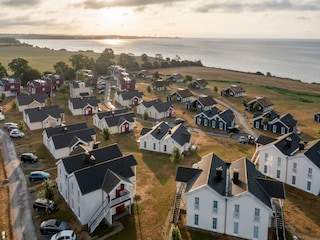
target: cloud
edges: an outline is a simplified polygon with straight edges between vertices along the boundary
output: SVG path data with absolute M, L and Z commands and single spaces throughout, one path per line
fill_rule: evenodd
M 139 7 L 140 9 L 148 5 L 154 5 L 159 4 L 164 5 L 169 4 L 169 5 L 175 2 L 187 1 L 185 0 L 85 0 L 85 1 L 75 4 L 75 6 L 80 7 L 82 7 L 86 9 L 98 9 L 116 7 Z
M 4 0 L 1 2 L 1 6 L 2 5 L 10 7 L 25 6 L 30 6 L 34 7 L 34 5 L 37 5 L 41 3 L 43 1 L 41 0 Z
M 34 26 L 50 26 L 55 25 L 54 22 L 56 22 L 56 19 L 36 20 L 32 19 L 28 16 L 20 16 L 13 18 L 1 19 L 1 25 L 8 27 L 17 26 L 29 26 L 27 27 Z
M 265 11 L 297 11 L 320 11 L 320 1 L 298 0 L 272 0 L 252 1 L 254 0 L 246 1 L 232 1 L 226 0 L 228 1 L 215 1 L 213 4 L 211 0 L 209 3 L 204 2 L 199 6 L 193 8 L 197 12 L 238 12 L 249 11 L 253 12 L 260 11 L 260 12 Z

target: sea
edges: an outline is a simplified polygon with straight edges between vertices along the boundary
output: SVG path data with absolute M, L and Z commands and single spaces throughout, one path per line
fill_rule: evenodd
M 320 39 L 233 39 L 211 38 L 141 38 L 137 39 L 101 39 L 91 40 L 69 39 L 19 39 L 20 41 L 37 47 L 46 48 L 57 50 L 63 49 L 76 52 L 81 51 L 93 51 L 99 53 L 103 52 L 107 48 L 111 48 L 115 54 L 128 53 L 138 56 L 145 54 L 150 57 L 155 57 L 156 54 L 160 54 L 165 58 L 195 61 L 201 61 L 204 66 L 254 73 L 259 72 L 265 74 L 269 73 L 274 76 L 293 79 L 309 83 L 320 83 Z

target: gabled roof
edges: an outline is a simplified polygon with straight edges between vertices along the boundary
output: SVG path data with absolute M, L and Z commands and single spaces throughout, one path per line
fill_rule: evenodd
M 211 108 L 212 109 L 206 110 L 204 111 L 199 113 L 196 115 L 195 116 L 195 117 L 202 114 L 206 116 L 208 118 L 213 118 L 211 117 L 215 116 L 221 112 L 220 109 L 219 109 L 215 106 Z
M 101 188 L 104 186 L 105 189 L 107 189 L 105 185 L 106 185 L 105 178 L 107 171 L 110 170 L 119 176 L 128 179 L 135 176 L 132 167 L 136 166 L 137 162 L 132 154 L 131 155 L 123 156 L 107 161 L 97 164 L 75 171 L 74 174 L 79 186 L 81 192 L 84 195 L 91 192 Z M 113 184 L 114 186 L 114 181 Z
M 60 108 L 56 105 L 52 105 L 54 106 L 48 106 L 46 107 L 25 109 L 24 112 L 27 117 L 27 114 L 31 123 L 36 122 L 42 121 L 46 119 L 50 116 L 57 119 L 61 118 L 61 114 L 64 113 L 64 110 Z
M 17 84 L 21 84 L 21 80 L 19 78 L 15 79 L 17 78 L 0 78 L 0 85 L 1 85 L 5 86 L 3 85 Z
M 296 133 L 290 132 L 292 133 L 289 133 L 279 137 L 275 142 L 271 143 L 272 144 L 277 148 L 285 155 L 290 156 L 294 154 L 300 146 L 299 143 L 304 142 Z
M 156 99 L 148 101 L 143 101 L 141 104 L 146 108 L 148 108 L 156 104 L 162 103 L 164 102 L 160 99 Z
M 185 98 L 193 96 L 192 92 L 188 89 L 177 89 L 176 94 L 180 95 L 182 98 Z
M 76 131 L 68 132 L 56 135 L 51 136 L 55 149 L 59 149 L 70 146 L 70 145 L 74 140 L 75 137 L 77 137 L 79 141 L 80 140 L 85 142 L 89 142 L 93 141 L 92 136 L 96 135 L 95 129 L 93 128 L 86 128 L 88 129 L 83 129 Z
M 279 118 L 279 122 L 280 121 L 289 128 L 293 128 L 293 127 L 297 126 L 297 122 L 290 113 L 287 113 L 283 115 Z
M 257 97 L 247 103 L 249 105 L 253 104 L 257 102 L 261 103 L 259 104 L 266 108 L 267 107 L 271 106 L 274 104 L 266 97 Z
M 159 79 L 157 80 L 152 82 L 153 85 L 157 87 L 162 87 L 166 86 L 167 82 L 166 80 Z
M 90 166 L 90 156 L 94 156 L 95 160 L 95 164 L 98 164 L 102 162 L 109 161 L 115 158 L 117 158 L 123 156 L 118 145 L 117 144 L 113 144 L 104 147 L 95 149 L 87 152 L 83 152 L 78 154 L 69 156 L 61 159 L 62 162 L 65 168 L 67 173 L 69 174 L 77 170 Z
M 232 122 L 235 118 L 235 116 L 231 109 L 226 109 L 226 110 L 220 113 L 219 112 L 219 116 L 223 121 L 228 122 Z
M 205 86 L 209 83 L 204 79 L 197 79 L 193 81 L 196 82 L 201 86 Z
M 125 182 L 129 184 L 133 184 L 126 178 L 125 178 L 119 174 L 116 173 L 109 169 L 108 169 L 105 175 L 105 177 L 102 184 L 102 188 L 106 193 L 110 193 L 120 182 Z
M 167 102 L 155 104 L 153 106 L 157 111 L 159 113 L 165 112 L 169 109 L 174 107 L 173 106 L 172 102 L 169 101 Z
M 181 181 L 187 183 L 186 192 L 191 192 L 202 187 L 207 186 L 211 188 L 216 192 L 222 196 L 226 196 L 226 189 L 228 197 L 233 197 L 244 193 L 249 192 L 267 206 L 271 209 L 271 197 L 277 197 L 283 199 L 285 195 L 283 183 L 272 180 L 268 180 L 264 175 L 257 170 L 254 164 L 245 158 L 241 158 L 230 163 L 224 161 L 214 154 L 212 153 L 205 156 L 198 162 L 193 165 L 192 169 L 197 169 L 195 170 L 188 169 L 184 167 L 179 167 L 177 171 L 176 181 Z M 230 179 L 227 179 L 228 175 Z
M 171 129 L 169 125 L 163 121 L 161 121 L 161 122 L 154 126 L 151 131 L 149 131 L 150 133 L 155 139 L 160 140 L 168 133 Z
M 171 137 L 174 140 L 181 146 L 182 146 L 186 143 L 190 142 L 191 136 L 191 135 L 187 129 L 183 124 L 179 124 L 179 125 L 173 127 L 168 133 L 167 137 Z
M 82 123 L 78 123 L 70 125 L 59 126 L 51 128 L 47 128 L 42 132 L 45 132 L 47 136 L 47 138 L 50 138 L 51 136 L 61 134 L 67 132 L 71 132 L 83 129 L 87 129 L 88 127 L 87 123 L 83 122 Z
M 35 94 L 27 95 L 23 94 L 17 95 L 17 102 L 19 106 L 28 105 L 35 101 L 41 103 L 41 104 L 45 103 L 45 101 L 48 97 L 48 95 L 46 94 L 40 93 L 42 94 Z
M 229 89 L 235 93 L 241 93 L 246 92 L 242 86 L 237 85 L 233 85 L 231 86 L 225 90 Z
M 269 122 L 273 122 L 272 121 L 279 118 L 281 116 L 273 110 L 269 110 L 271 111 L 263 112 L 264 113 L 259 112 L 255 113 L 253 117 L 254 119 L 259 118 L 259 119 L 262 118 L 267 118 Z
M 100 100 L 95 97 L 81 97 L 79 98 L 70 98 L 69 100 L 71 104 L 72 104 L 74 109 L 82 109 L 88 105 L 92 106 L 93 107 L 98 107 L 98 105 L 100 102 Z
M 108 111 L 99 112 L 95 114 L 99 119 L 100 120 L 106 117 L 110 116 L 124 113 L 128 112 L 129 111 L 125 108 L 119 108 L 121 109 L 116 109 Z
M 116 93 L 119 95 L 121 95 L 123 100 L 130 100 L 134 98 L 134 97 L 141 98 L 142 98 L 143 94 L 143 92 L 139 92 L 138 90 L 128 90 L 126 91 L 120 91 Z
M 80 88 L 81 86 L 82 84 L 82 86 L 87 88 L 91 88 L 91 86 L 90 82 L 86 81 L 72 81 L 72 87 L 75 88 Z
M 216 104 L 217 104 L 217 103 L 212 96 L 207 96 L 203 97 L 199 97 L 199 98 L 194 100 L 194 101 L 198 101 L 201 105 L 205 107 L 208 106 L 212 106 Z
M 120 126 L 123 122 L 127 121 L 131 123 L 133 123 L 135 120 L 136 115 L 132 112 L 127 112 L 125 113 L 117 114 L 109 116 L 103 118 L 105 121 L 108 127 L 116 126 Z
M 320 139 L 316 139 L 318 140 L 311 141 L 305 144 L 301 150 L 307 158 L 311 161 L 319 168 L 320 168 Z
M 256 142 L 257 144 L 266 145 L 270 143 L 275 141 L 276 139 L 274 138 L 262 135 L 259 135 L 257 139 L 256 138 Z

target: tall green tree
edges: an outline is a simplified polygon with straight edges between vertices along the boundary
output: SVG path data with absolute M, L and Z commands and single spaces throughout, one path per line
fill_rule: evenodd
M 0 63 L 0 76 L 1 78 L 6 77 L 8 76 L 7 72 L 4 66 Z
M 53 200 L 54 198 L 54 194 L 53 187 L 50 180 L 47 180 L 42 183 L 42 184 L 44 188 L 42 193 L 39 195 L 41 195 L 45 198 L 49 200 Z
M 59 61 L 53 66 L 55 70 L 56 73 L 60 75 L 64 76 L 64 79 L 70 79 L 68 80 L 75 79 L 75 70 L 72 68 L 66 63 L 62 61 Z
M 178 226 L 174 226 L 172 229 L 171 236 L 171 240 L 182 240 L 182 238 L 179 227 Z
M 68 84 L 64 84 L 58 89 L 60 90 L 58 91 L 62 93 L 64 98 L 65 98 L 66 95 L 69 95 L 70 89 L 70 85 Z
M 171 156 L 170 158 L 171 162 L 174 162 L 172 163 L 177 164 L 181 162 L 183 158 L 182 153 L 181 155 L 180 150 L 176 145 L 172 150 Z
M 73 54 L 69 59 L 70 63 L 71 61 L 72 68 L 76 71 L 83 69 L 86 69 L 95 70 L 95 61 L 93 58 L 89 58 L 89 57 L 82 54 Z
M 115 55 L 114 54 L 113 50 L 110 48 L 106 48 L 101 54 L 98 58 L 96 62 L 96 68 L 97 74 L 105 74 L 108 72 L 108 68 L 109 66 L 114 64 Z
M 106 141 L 110 139 L 112 134 L 109 129 L 110 128 L 105 127 L 104 129 L 103 127 L 101 134 L 104 140 Z

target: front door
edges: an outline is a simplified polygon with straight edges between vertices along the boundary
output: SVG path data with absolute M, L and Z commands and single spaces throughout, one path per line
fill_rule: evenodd
M 116 214 L 118 214 L 122 212 L 125 208 L 124 204 L 122 204 L 116 207 Z

